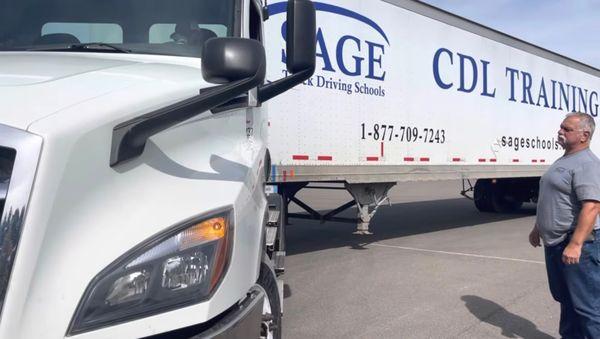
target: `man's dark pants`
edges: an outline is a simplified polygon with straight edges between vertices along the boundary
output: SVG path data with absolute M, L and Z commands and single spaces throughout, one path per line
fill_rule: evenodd
M 579 264 L 567 265 L 562 262 L 562 253 L 568 243 L 568 239 L 555 246 L 545 247 L 546 266 L 550 290 L 553 298 L 561 304 L 561 311 L 559 332 L 562 337 L 567 339 L 586 338 L 600 338 L 600 238 L 591 242 L 585 242 L 583 246 Z M 599 237 L 600 232 L 595 232 Z

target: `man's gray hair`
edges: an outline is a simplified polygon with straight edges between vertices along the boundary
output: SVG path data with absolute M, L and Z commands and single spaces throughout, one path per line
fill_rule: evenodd
M 572 117 L 577 117 L 579 120 L 579 127 L 582 131 L 586 131 L 590 133 L 590 139 L 591 139 L 594 133 L 595 127 L 595 123 L 594 118 L 590 115 L 584 113 L 578 112 L 573 112 L 575 113 L 570 113 L 566 116 L 567 118 Z

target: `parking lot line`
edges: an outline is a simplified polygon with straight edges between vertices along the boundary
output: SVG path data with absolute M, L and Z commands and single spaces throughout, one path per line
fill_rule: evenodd
M 545 263 L 541 261 L 512 258 L 482 255 L 466 253 L 454 252 L 443 251 L 426 249 L 407 247 L 401 246 L 389 245 L 378 243 L 371 243 L 370 245 L 374 246 L 399 249 L 412 251 L 433 253 L 440 254 L 462 256 L 489 259 L 507 261 L 513 261 L 517 262 L 530 263 L 544 265 Z

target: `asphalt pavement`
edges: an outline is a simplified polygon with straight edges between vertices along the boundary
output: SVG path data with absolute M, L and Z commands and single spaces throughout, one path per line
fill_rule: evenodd
M 521 212 L 510 214 L 479 213 L 471 201 L 460 196 L 461 181 L 439 181 L 397 184 L 390 193 L 392 207 L 384 206 L 379 209 L 371 224 L 372 235 L 353 235 L 354 225 L 293 219 L 287 229 L 287 249 L 284 297 L 284 338 L 558 338 L 559 305 L 553 301 L 548 290 L 542 249 L 529 246 L 527 236 L 535 219 L 535 204 L 526 204 Z M 317 210 L 333 209 L 351 199 L 345 191 L 303 190 L 297 196 Z M 356 210 L 351 208 L 343 216 L 355 216 Z M 299 209 L 291 206 L 292 212 Z

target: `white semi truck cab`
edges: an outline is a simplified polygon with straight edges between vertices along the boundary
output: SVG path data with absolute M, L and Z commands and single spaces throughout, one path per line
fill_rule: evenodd
M 0 9 L 0 338 L 232 337 L 249 338 L 281 336 L 281 299 L 266 241 L 266 223 L 270 220 L 263 187 L 270 167 L 266 143 L 266 101 L 312 76 L 315 65 L 315 11 L 309 0 L 287 1 L 286 58 L 288 77 L 265 83 L 266 62 L 262 26 L 268 15 L 266 4 L 256 0 L 80 0 L 1 0 Z

